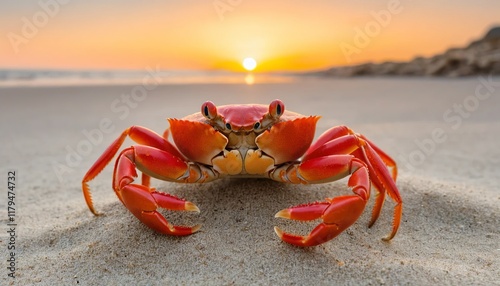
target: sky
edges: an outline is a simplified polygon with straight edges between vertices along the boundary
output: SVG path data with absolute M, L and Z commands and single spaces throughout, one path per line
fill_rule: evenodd
M 33 69 L 89 69 L 94 70 L 143 69 L 149 66 L 178 70 L 218 70 L 243 71 L 242 61 L 249 56 L 257 61 L 256 72 L 291 71 L 310 71 L 365 62 L 400 61 L 409 60 L 417 56 L 430 56 L 450 48 L 463 46 L 484 35 L 489 28 L 500 24 L 500 1 L 490 0 L 467 1 L 463 0 L 422 1 L 400 0 L 357 0 L 345 1 L 323 0 L 298 0 L 276 1 L 254 0 L 110 0 L 106 1 L 88 0 L 2 0 L 0 4 L 0 68 Z

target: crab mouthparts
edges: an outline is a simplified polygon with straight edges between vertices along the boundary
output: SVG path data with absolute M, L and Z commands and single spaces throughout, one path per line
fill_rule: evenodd
M 249 131 L 251 132 L 246 131 L 244 132 L 232 132 L 227 135 L 228 141 L 226 148 L 231 149 L 237 149 L 241 148 L 256 149 L 257 147 L 255 140 L 256 140 L 257 135 L 255 132 Z

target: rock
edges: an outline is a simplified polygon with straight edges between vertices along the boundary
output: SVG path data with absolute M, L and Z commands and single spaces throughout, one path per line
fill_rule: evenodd
M 480 74 L 487 74 L 500 75 L 500 27 L 494 27 L 488 31 L 482 39 L 473 42 L 464 48 L 452 48 L 441 54 L 428 58 L 418 57 L 408 62 L 386 62 L 378 64 L 368 63 L 352 66 L 336 67 L 316 74 L 328 76 L 346 77 L 370 75 L 379 76 L 392 75 L 411 76 L 440 76 L 455 77 L 470 76 Z
M 490 29 L 484 37 L 483 40 L 489 40 L 500 39 L 500 27 L 495 27 L 491 29 Z

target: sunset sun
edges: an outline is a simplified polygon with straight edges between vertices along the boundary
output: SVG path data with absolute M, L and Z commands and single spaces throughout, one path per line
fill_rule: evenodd
M 244 68 L 248 71 L 250 71 L 254 70 L 257 65 L 257 63 L 255 59 L 248 57 L 250 58 L 245 58 L 242 63 Z

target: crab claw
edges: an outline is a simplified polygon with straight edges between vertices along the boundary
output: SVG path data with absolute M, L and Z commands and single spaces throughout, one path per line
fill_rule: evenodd
M 284 241 L 291 244 L 302 247 L 319 245 L 332 239 L 341 233 L 356 221 L 359 217 L 364 209 L 366 202 L 359 196 L 343 196 L 331 199 L 327 199 L 327 202 L 321 202 L 305 205 L 301 205 L 282 210 L 275 215 L 275 217 L 296 220 L 307 221 L 317 219 L 322 219 L 322 222 L 313 229 L 309 235 L 303 236 L 287 233 L 275 226 L 275 233 Z
M 196 225 L 191 227 L 183 226 L 176 226 L 167 221 L 166 218 L 157 211 L 158 207 L 170 210 L 181 211 L 190 211 L 199 212 L 198 207 L 192 203 L 168 194 L 162 193 L 142 185 L 134 184 L 127 184 L 120 192 L 120 194 L 124 204 L 138 219 L 149 227 L 160 233 L 172 235 L 183 236 L 192 234 L 199 230 L 202 225 Z
M 359 219 L 365 207 L 370 194 L 370 184 L 368 170 L 365 163 L 358 159 L 348 155 L 343 155 L 339 156 L 331 155 L 307 160 L 301 164 L 298 170 L 302 176 L 312 181 L 319 181 L 325 178 L 334 177 L 340 177 L 350 174 L 347 185 L 355 195 L 327 198 L 326 201 L 292 207 L 279 212 L 274 216 L 277 217 L 294 220 L 309 220 L 320 219 L 323 221 L 314 228 L 310 234 L 306 236 L 302 236 L 286 233 L 275 227 L 276 234 L 284 241 L 297 246 L 314 246 L 329 241 L 338 235 Z
M 306 221 L 313 220 L 321 218 L 323 214 L 330 204 L 326 202 L 318 202 L 311 204 L 301 205 L 293 207 L 279 211 L 275 216 L 277 218 L 282 218 L 294 220 Z M 312 235 L 312 233 L 307 237 L 286 233 L 276 226 L 274 229 L 277 235 L 284 241 L 291 244 L 298 246 L 310 246 L 317 245 L 323 242 L 319 242 L 316 244 L 311 244 L 311 240 L 309 239 Z M 317 229 L 325 223 L 323 223 L 318 226 L 314 229 Z
M 348 181 L 348 185 L 356 195 L 334 197 L 333 199 L 328 199 L 324 202 L 320 202 L 292 207 L 279 212 L 274 216 L 287 219 L 307 221 L 321 218 L 322 222 L 312 230 L 310 234 L 306 236 L 302 236 L 286 233 L 275 227 L 275 231 L 282 240 L 291 244 L 302 247 L 319 245 L 332 239 L 338 235 L 358 220 L 364 210 L 369 194 L 369 190 L 368 169 L 361 164 L 362 167 L 353 172 Z

